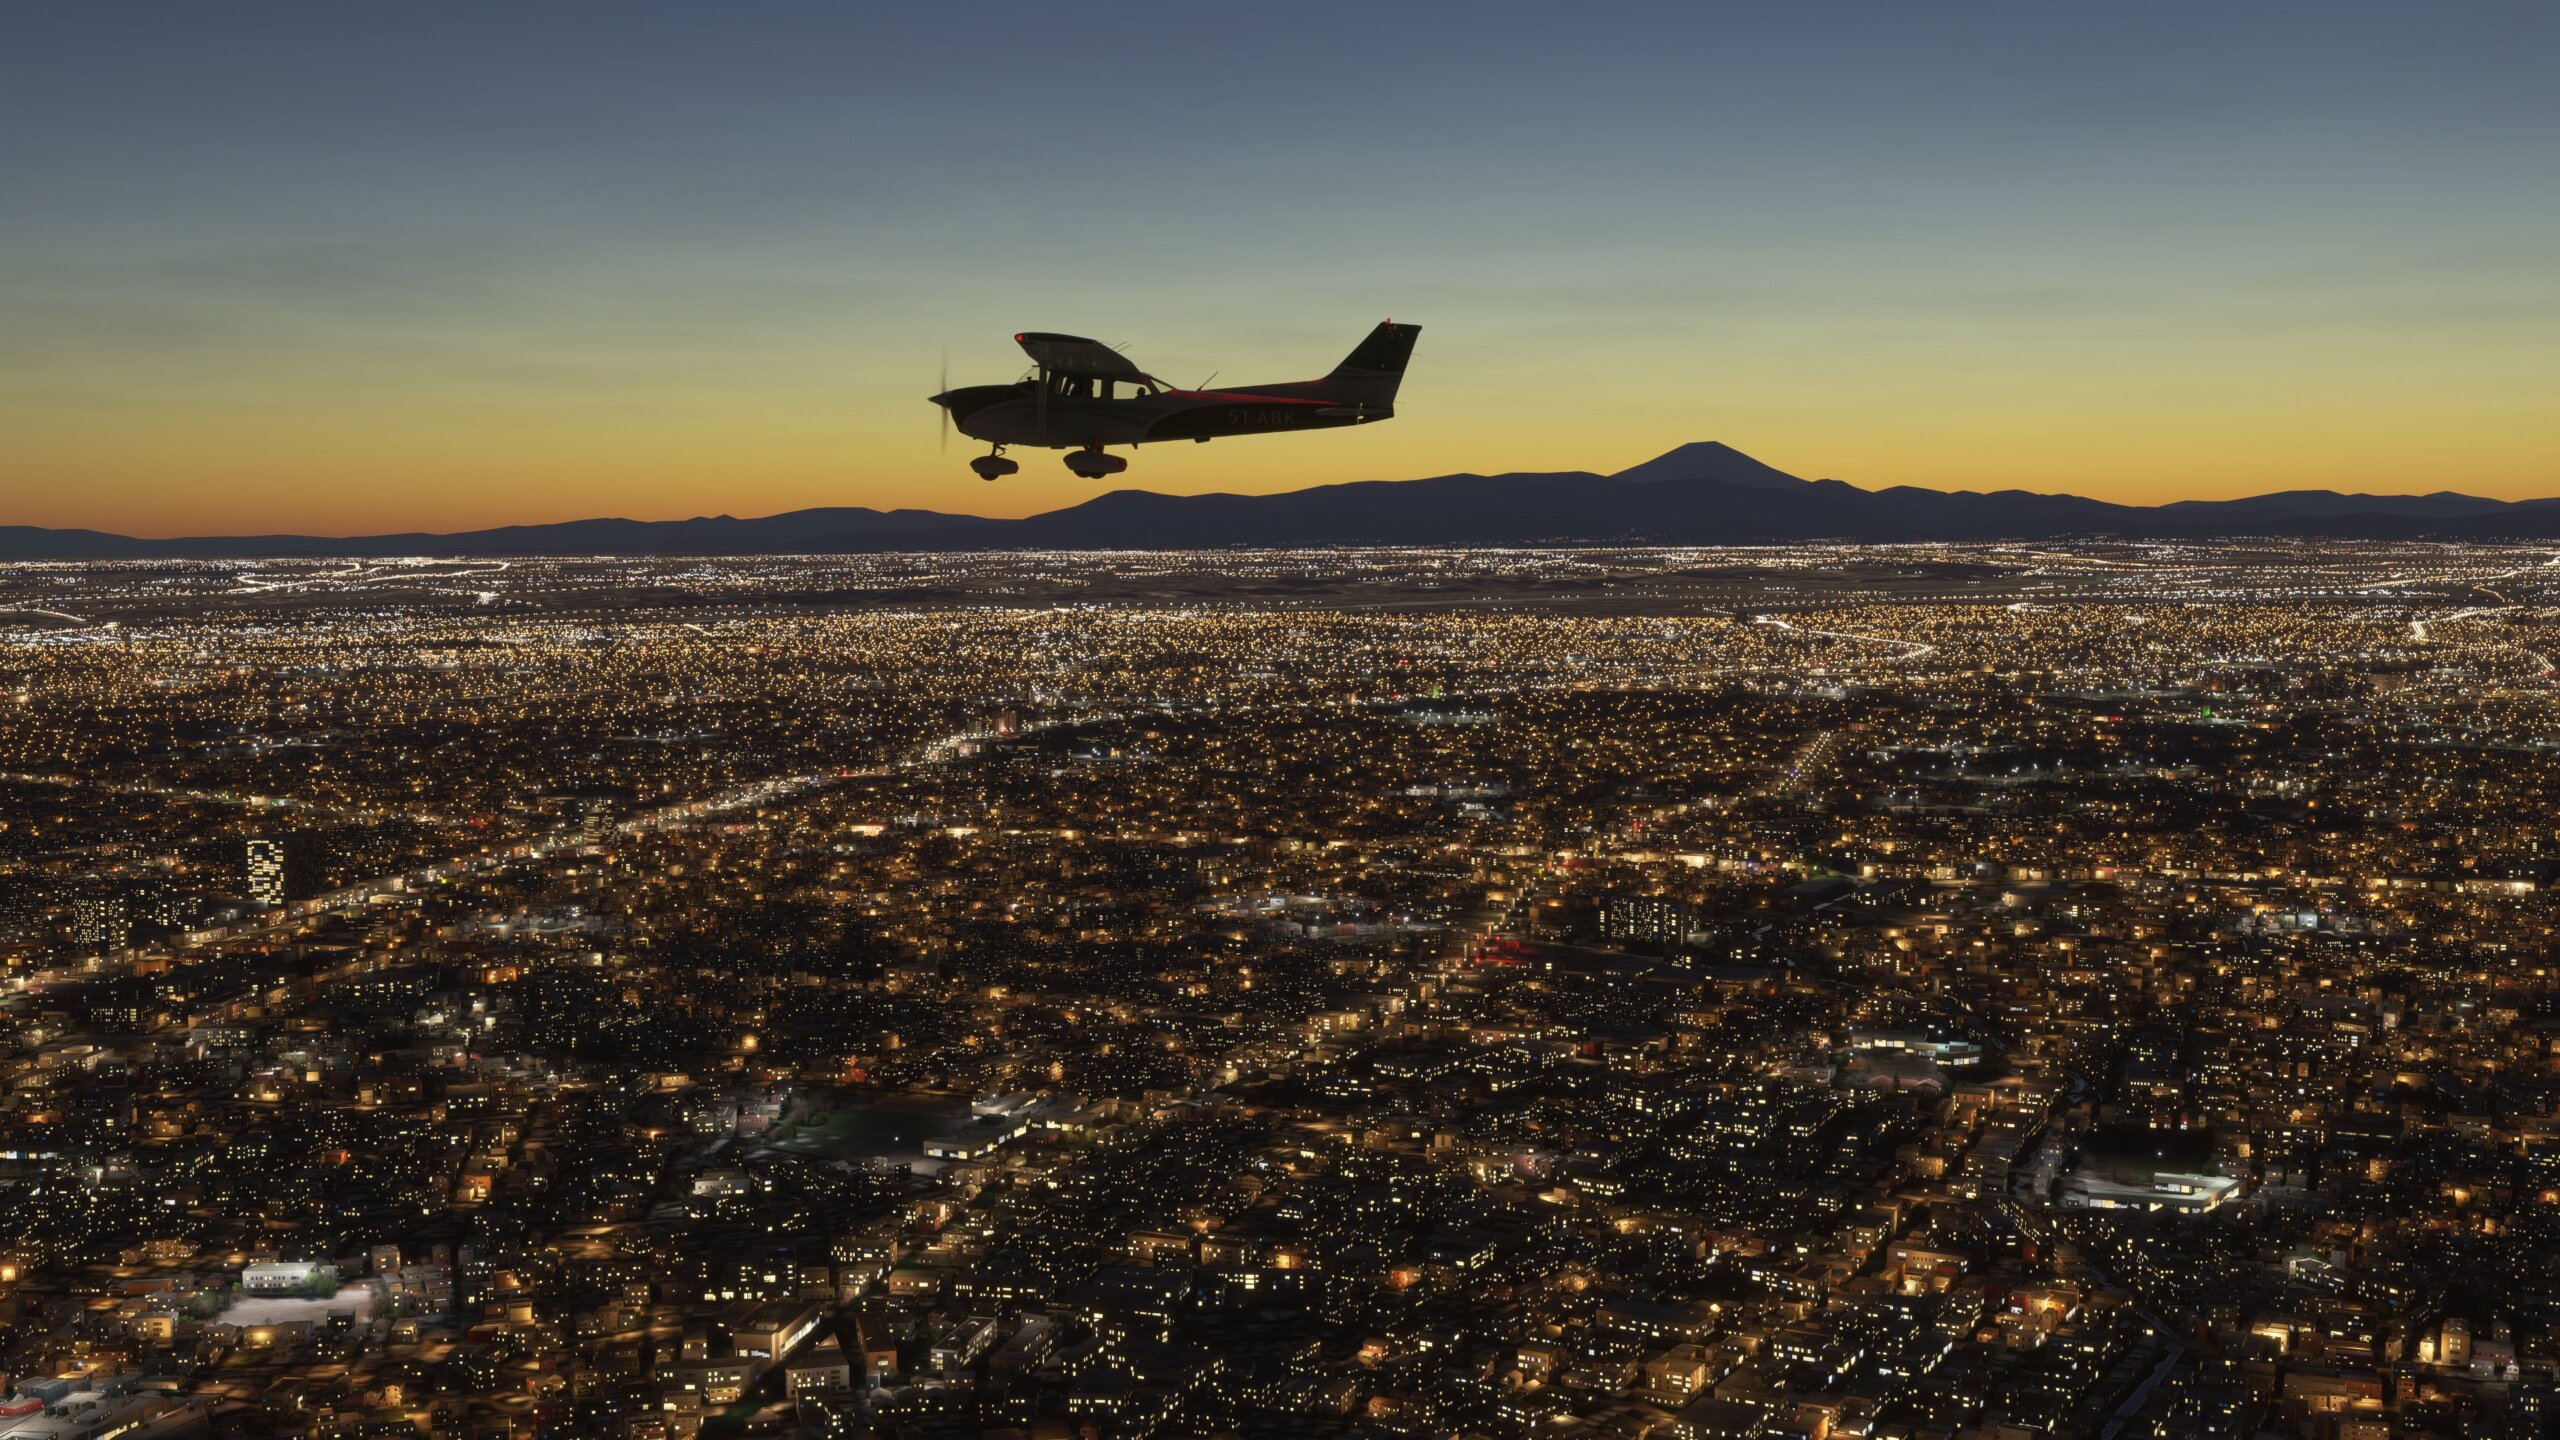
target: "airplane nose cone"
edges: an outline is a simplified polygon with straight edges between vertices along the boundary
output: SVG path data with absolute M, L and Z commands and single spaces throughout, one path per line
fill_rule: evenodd
M 955 423 L 964 423 L 975 412 L 1002 398 L 1009 393 L 1004 387 L 978 386 L 951 387 L 928 397 L 929 402 L 943 408 Z

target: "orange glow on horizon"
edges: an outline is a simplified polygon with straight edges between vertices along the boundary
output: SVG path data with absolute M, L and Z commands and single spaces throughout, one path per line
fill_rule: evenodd
M 1112 489 L 1262 493 L 1344 482 L 1475 472 L 1623 469 L 1690 441 L 1716 439 L 1790 473 L 1863 486 L 2061 492 L 2140 505 L 2311 488 L 2388 494 L 2452 490 L 2510 500 L 2560 495 L 2560 430 L 2548 425 L 2527 342 L 2490 337 L 2387 354 L 2338 349 L 2316 334 L 2248 338 L 2186 354 L 2053 341 L 2011 353 L 1986 345 L 1932 368 L 1906 347 L 1798 346 L 1778 359 L 1701 356 L 1620 343 L 1580 365 L 1526 364 L 1518 337 L 1470 338 L 1461 320 L 1427 327 L 1395 420 L 1355 429 L 1137 447 L 1125 475 L 1090 483 L 1067 474 L 1058 451 L 1015 450 L 1021 473 L 987 484 L 966 469 L 979 444 L 956 435 L 940 450 L 926 384 L 892 369 L 908 346 L 884 343 L 856 357 L 877 371 L 847 378 L 841 356 L 781 344 L 735 375 L 706 367 L 533 387 L 442 371 L 340 376 L 317 364 L 229 371 L 201 358 L 130 376 L 113 364 L 64 394 L 0 393 L 0 523 L 93 528 L 143 536 L 286 532 L 337 535 L 448 531 L 602 517 L 757 516 L 816 506 L 911 507 L 1008 519 L 1077 503 Z M 1313 371 L 1340 346 L 1333 326 L 1316 339 L 1190 338 L 1283 373 Z M 1019 359 L 983 345 L 952 367 L 955 384 L 1013 373 Z M 1166 374 L 1214 363 L 1214 352 L 1151 361 Z
M 1470 472 L 1620 470 L 1692 440 L 1716 439 L 1802 478 L 1837 478 L 1870 490 L 1905 484 L 1940 490 L 2029 490 L 2144 505 L 2305 489 L 2395 494 L 2450 490 L 2508 500 L 2560 495 L 2560 447 L 2545 434 L 2469 435 L 2465 462 L 2449 466 L 2427 436 L 2342 438 L 2298 449 L 2217 426 L 2125 432 L 2082 450 L 2050 426 L 2019 426 L 1981 441 L 1944 423 L 1906 441 L 1871 426 L 1658 427 L 1638 441 L 1624 435 L 1541 436 L 1492 427 L 1475 437 L 1450 432 L 1400 420 L 1349 435 L 1239 437 L 1205 446 L 1171 444 L 1126 450 L 1131 470 L 1101 483 L 1078 480 L 1063 469 L 1060 451 L 1012 451 L 1023 471 L 996 483 L 978 482 L 964 466 L 976 446 L 918 455 L 915 446 L 772 436 L 725 447 L 712 436 L 656 447 L 490 439 L 407 444 L 374 455 L 309 436 L 301 443 L 184 460 L 155 444 L 63 444 L 9 456 L 9 471 L 33 479 L 6 504 L 0 523 L 98 529 L 145 537 L 286 532 L 335 535 L 454 531 L 603 517 L 662 520 L 721 514 L 749 517 L 828 505 L 926 509 L 1003 519 L 1041 513 L 1125 487 L 1171 493 L 1270 493 L 1336 483 Z

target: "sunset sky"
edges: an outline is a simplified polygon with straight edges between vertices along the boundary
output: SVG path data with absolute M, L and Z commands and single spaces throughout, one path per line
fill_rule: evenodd
M 443 529 L 610 514 L 655 518 L 856 503 L 1021 515 L 1127 484 L 1187 493 L 1506 469 L 1618 469 L 1688 440 L 1719 439 L 1790 471 L 1872 485 L 2049 489 L 2143 502 L 2302 487 L 2560 496 L 2560 8 L 2535 4 L 1213 5 L 730 3 L 190 3 L 14 6 L 0 35 L 0 521 L 141 533 Z M 954 383 L 1014 379 L 1020 328 L 1094 334 L 1177 384 L 1312 377 L 1385 316 L 1426 327 L 1396 421 L 1378 428 L 1139 449 L 1118 482 L 1075 481 L 1047 451 L 993 486 L 969 476 L 970 441 L 938 454 L 932 392 L 945 349 Z

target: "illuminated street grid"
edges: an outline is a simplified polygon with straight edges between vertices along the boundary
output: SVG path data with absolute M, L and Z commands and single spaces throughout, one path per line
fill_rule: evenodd
M 2542 548 L 2234 544 L 127 564 L 0 569 L 0 1336 L 11 1434 L 488 1435 L 2116 1437 L 2275 1433 L 2351 1440 L 2540 1434 L 2560 1353 L 2560 556 Z

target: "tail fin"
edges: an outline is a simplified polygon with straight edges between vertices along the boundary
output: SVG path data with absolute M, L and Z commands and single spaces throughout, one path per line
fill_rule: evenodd
M 1421 327 L 1386 321 L 1379 325 L 1338 365 L 1323 379 L 1226 387 L 1240 393 L 1329 401 L 1380 413 L 1372 418 L 1389 415 Z
M 1391 408 L 1419 334 L 1419 325 L 1399 325 L 1390 320 L 1380 323 L 1321 383 L 1324 395 L 1363 405 Z

